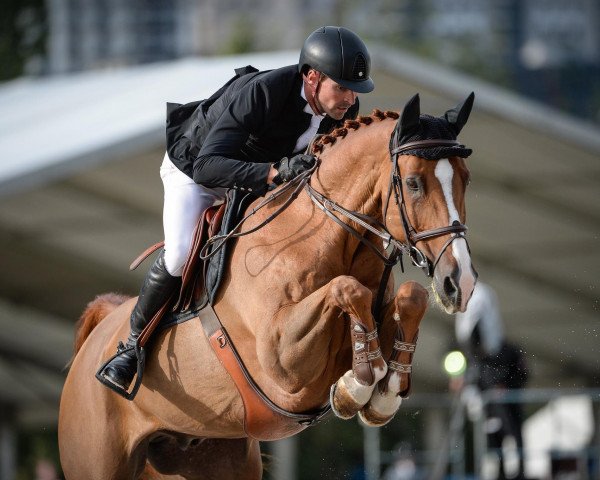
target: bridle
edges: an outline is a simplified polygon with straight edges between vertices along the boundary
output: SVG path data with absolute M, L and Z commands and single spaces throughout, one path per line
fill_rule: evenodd
M 410 150 L 443 147 L 453 147 L 460 146 L 459 142 L 455 140 L 434 139 L 415 141 L 398 145 L 398 131 L 396 130 L 393 135 L 390 144 L 390 155 L 393 165 L 389 185 L 387 201 L 383 212 L 384 218 L 386 218 L 392 191 L 398 208 L 406 242 L 405 246 L 414 265 L 424 270 L 428 276 L 432 277 L 436 266 L 447 248 L 458 238 L 465 238 L 464 233 L 468 230 L 467 226 L 455 220 L 452 225 L 440 227 L 428 230 L 417 232 L 410 221 L 406 208 L 402 186 L 402 180 L 399 165 L 399 156 Z M 439 251 L 432 263 L 418 247 L 416 243 L 449 234 L 449 238 Z
M 378 321 L 386 286 L 393 266 L 400 263 L 403 271 L 402 254 L 408 255 L 414 265 L 422 269 L 428 277 L 432 277 L 436 266 L 447 248 L 458 238 L 466 239 L 464 235 L 467 230 L 467 226 L 457 221 L 450 225 L 417 232 L 410 221 L 406 208 L 399 165 L 399 157 L 410 150 L 443 147 L 453 147 L 461 145 L 456 140 L 434 139 L 422 140 L 399 144 L 399 134 L 396 128 L 390 140 L 390 158 L 393 164 L 391 171 L 387 197 L 384 207 L 383 215 L 384 223 L 368 215 L 346 209 L 316 190 L 312 186 L 309 180 L 305 186 L 305 190 L 316 206 L 320 209 L 330 218 L 365 245 L 382 260 L 385 266 L 373 311 L 374 317 Z M 392 195 L 397 206 L 406 241 L 402 242 L 393 237 L 386 226 L 385 221 Z M 450 235 L 432 262 L 417 246 L 417 243 L 445 235 Z M 383 240 L 384 251 L 383 252 L 361 232 L 339 218 L 337 214 L 359 225 L 376 236 Z
M 398 162 L 399 156 L 410 150 L 440 147 L 451 147 L 461 145 L 454 140 L 435 139 L 416 141 L 398 145 L 397 132 L 395 132 L 390 143 L 390 156 L 393 166 L 391 171 L 387 197 L 384 208 L 383 216 L 385 220 L 391 199 L 393 195 L 399 214 L 405 237 L 405 242 L 401 242 L 393 237 L 385 224 L 374 218 L 364 214 L 346 209 L 316 190 L 309 181 L 304 188 L 313 202 L 326 214 L 333 220 L 371 249 L 386 265 L 400 262 L 403 254 L 408 255 L 414 265 L 422 269 L 430 278 L 433 274 L 434 270 L 441 257 L 450 244 L 458 238 L 464 238 L 464 234 L 467 230 L 467 226 L 457 221 L 450 225 L 423 231 L 417 232 L 410 221 L 406 208 L 402 186 L 402 180 Z M 429 260 L 425 254 L 417 247 L 417 243 L 448 234 L 452 235 L 442 247 L 433 261 Z M 383 240 L 384 247 L 392 246 L 392 252 L 386 255 L 360 232 L 340 219 L 336 213 L 359 225 Z

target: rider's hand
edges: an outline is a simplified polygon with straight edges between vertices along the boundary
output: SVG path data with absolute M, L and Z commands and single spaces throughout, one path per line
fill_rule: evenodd
M 284 157 L 276 166 L 278 173 L 273 180 L 274 183 L 278 185 L 289 181 L 305 171 L 313 167 L 316 162 L 316 158 L 312 155 L 302 154 L 298 154 L 291 158 Z

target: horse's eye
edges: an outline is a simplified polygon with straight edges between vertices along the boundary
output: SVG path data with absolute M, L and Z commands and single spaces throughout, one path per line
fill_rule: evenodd
M 407 177 L 405 181 L 407 188 L 412 191 L 417 191 L 420 189 L 420 185 L 418 179 L 415 177 Z

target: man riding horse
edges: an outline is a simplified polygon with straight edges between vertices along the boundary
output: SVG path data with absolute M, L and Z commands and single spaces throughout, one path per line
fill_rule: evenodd
M 188 255 L 195 226 L 205 210 L 225 195 L 225 189 L 231 188 L 251 192 L 259 197 L 279 184 L 289 181 L 315 164 L 315 157 L 303 153 L 315 134 L 327 133 L 356 117 L 359 109 L 357 93 L 369 93 L 375 88 L 370 75 L 370 56 L 364 43 L 355 33 L 342 27 L 326 26 L 308 36 L 301 51 L 299 63 L 270 71 L 260 72 L 249 66 L 236 70 L 236 75 L 209 99 L 185 105 L 169 104 L 167 119 L 167 150 L 160 171 L 164 187 L 163 223 L 165 243 L 163 249 L 145 277 L 130 321 L 131 331 L 124 346 L 120 341 L 117 356 L 103 368 L 97 377 L 102 383 L 119 392 L 126 393 L 137 370 L 135 343 L 143 329 L 179 288 L 183 267 Z

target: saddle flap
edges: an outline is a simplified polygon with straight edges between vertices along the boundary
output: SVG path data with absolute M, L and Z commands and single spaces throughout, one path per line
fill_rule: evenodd
M 174 308 L 174 311 L 186 311 L 202 296 L 204 288 L 203 273 L 203 264 L 199 254 L 203 246 L 209 238 L 219 231 L 221 225 L 226 204 L 211 206 L 206 210 L 198 222 L 193 234 L 189 253 L 182 274 L 182 284 L 179 298 Z

